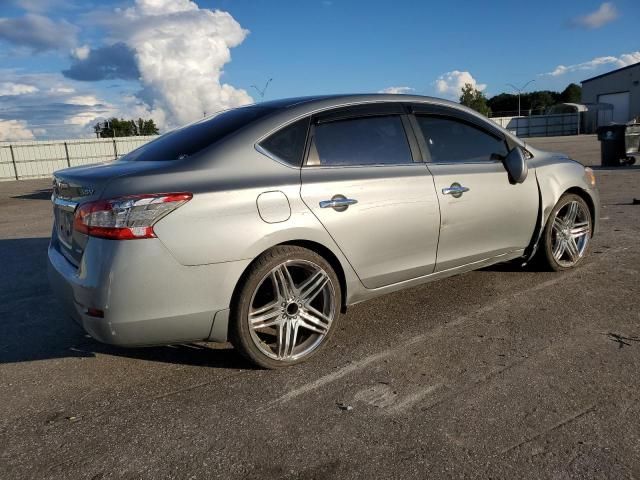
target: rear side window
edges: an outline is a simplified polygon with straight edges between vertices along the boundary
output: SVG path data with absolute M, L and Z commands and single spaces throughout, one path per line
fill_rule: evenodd
M 340 166 L 345 165 L 408 164 L 413 163 L 412 156 L 402 121 L 400 116 L 392 115 L 350 119 L 321 123 L 315 126 L 314 141 L 309 156 L 308 165 Z
M 449 118 L 434 116 L 417 116 L 417 120 L 430 152 L 432 162 L 439 163 L 463 163 L 492 162 L 496 160 L 496 154 L 504 158 L 508 153 L 505 140 L 467 123 Z
M 219 114 L 212 118 L 208 118 L 170 132 L 122 157 L 126 161 L 169 161 L 187 158 L 212 145 L 227 136 L 239 130 L 252 122 L 272 113 L 275 109 L 255 106 L 257 107 L 243 107 L 226 111 Z
M 310 118 L 306 118 L 297 121 L 283 128 L 262 141 L 259 145 L 268 153 L 280 160 L 290 165 L 298 167 L 301 165 L 303 156 L 309 122 Z

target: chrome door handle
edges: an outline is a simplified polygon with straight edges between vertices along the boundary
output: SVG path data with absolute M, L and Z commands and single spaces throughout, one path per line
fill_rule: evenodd
M 356 199 L 347 198 L 342 195 L 335 195 L 329 200 L 324 200 L 319 202 L 320 208 L 332 208 L 338 211 L 344 211 L 350 206 L 358 203 Z
M 461 185 L 458 183 L 454 183 L 449 187 L 447 187 L 442 189 L 442 193 L 445 195 L 451 195 L 455 198 L 459 198 L 464 193 L 469 191 L 470 189 Z

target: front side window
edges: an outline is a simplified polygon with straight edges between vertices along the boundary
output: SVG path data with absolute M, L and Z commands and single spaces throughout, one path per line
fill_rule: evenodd
M 436 116 L 417 116 L 417 120 L 430 152 L 432 163 L 464 163 L 493 162 L 500 158 L 506 157 L 508 150 L 504 140 L 470 124 L 454 119 Z
M 304 118 L 293 123 L 285 127 L 271 135 L 261 142 L 260 146 L 267 152 L 280 160 L 293 166 L 299 167 L 301 165 L 309 122 L 309 118 Z
M 334 166 L 374 165 L 387 164 L 411 164 L 413 160 L 401 117 L 396 115 L 346 119 L 315 125 L 314 139 L 307 164 L 311 165 Z

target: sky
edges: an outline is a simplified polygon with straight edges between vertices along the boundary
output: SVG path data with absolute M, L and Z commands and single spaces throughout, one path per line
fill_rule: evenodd
M 467 1 L 287 0 L 0 0 L 0 141 L 83 137 L 92 136 L 94 124 L 109 117 L 152 118 L 164 131 L 224 109 L 268 99 L 317 94 L 375 92 L 408 93 L 458 99 L 462 85 L 469 82 L 489 96 L 513 90 L 507 84 L 521 86 L 532 80 L 527 89 L 561 90 L 575 82 L 640 61 L 640 38 L 638 34 L 639 0 L 593 1 L 588 0 L 471 2 Z

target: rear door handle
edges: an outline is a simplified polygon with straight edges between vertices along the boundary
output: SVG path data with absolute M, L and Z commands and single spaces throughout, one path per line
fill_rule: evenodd
M 450 187 L 443 188 L 441 192 L 445 195 L 451 195 L 455 198 L 457 198 L 461 197 L 463 193 L 468 192 L 470 189 L 467 187 L 465 187 L 456 182 L 457 183 L 453 183 Z
M 334 196 L 329 200 L 324 200 L 319 202 L 320 208 L 332 208 L 337 211 L 344 211 L 350 206 L 358 203 L 356 199 L 351 199 L 339 194 Z

